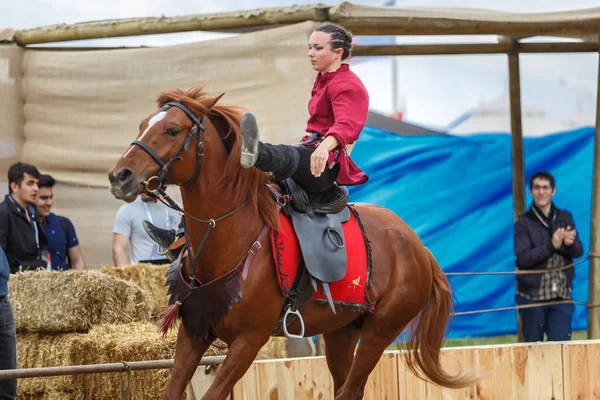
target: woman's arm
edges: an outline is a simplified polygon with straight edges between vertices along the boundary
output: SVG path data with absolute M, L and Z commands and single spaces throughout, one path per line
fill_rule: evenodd
M 326 132 L 325 137 L 333 136 L 337 139 L 339 148 L 355 142 L 358 138 L 367 121 L 369 100 L 368 94 L 362 85 L 353 82 L 349 82 L 338 86 L 332 87 L 330 92 L 331 100 L 331 104 L 334 116 L 334 125 Z

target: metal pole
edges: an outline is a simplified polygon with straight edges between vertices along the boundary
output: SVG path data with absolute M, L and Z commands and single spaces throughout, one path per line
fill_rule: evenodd
M 124 362 L 105 364 L 95 364 L 76 366 L 53 367 L 5 370 L 0 370 L 0 380 L 29 378 L 38 377 L 51 377 L 67 375 L 77 375 L 86 374 L 124 372 L 130 370 L 168 369 L 173 368 L 174 360 L 155 360 L 151 361 Z M 198 365 L 219 365 L 223 363 L 225 356 L 212 356 L 203 358 Z
M 600 253 L 600 235 L 598 222 L 600 217 L 600 52 L 599 54 L 599 61 L 597 90 L 598 92 L 596 116 L 596 124 L 594 144 L 594 162 L 592 182 L 592 196 L 590 242 L 589 283 L 588 304 L 591 304 L 588 309 L 588 339 L 593 339 L 600 338 L 600 309 L 597 305 L 600 300 L 600 260 L 598 256 Z
M 524 189 L 524 169 L 523 152 L 522 129 L 521 99 L 520 86 L 519 54 L 517 49 L 518 43 L 513 41 L 514 50 L 508 56 L 509 80 L 510 113 L 511 121 L 511 141 L 512 163 L 512 183 L 514 207 L 514 222 L 524 213 L 525 204 Z M 519 315 L 517 310 L 517 334 L 519 342 L 523 341 L 522 329 Z
M 391 76 L 392 98 L 392 113 L 395 117 L 399 111 L 399 102 L 398 87 L 397 64 L 397 58 L 394 56 L 392 56 L 391 61 Z

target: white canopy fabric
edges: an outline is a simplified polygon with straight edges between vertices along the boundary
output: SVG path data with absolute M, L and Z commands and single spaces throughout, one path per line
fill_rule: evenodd
M 449 129 L 449 133 L 455 135 L 466 135 L 478 133 L 510 133 L 511 130 L 509 101 L 508 97 L 504 96 L 494 101 L 483 104 L 466 113 L 461 120 Z M 581 115 L 568 120 L 562 120 L 553 118 L 549 116 L 541 109 L 531 105 L 521 103 L 523 137 L 537 137 L 570 129 L 593 125 L 593 121 L 590 121 L 590 117 L 586 115 Z

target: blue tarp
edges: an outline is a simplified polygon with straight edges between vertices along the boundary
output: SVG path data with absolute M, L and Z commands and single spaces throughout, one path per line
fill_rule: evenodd
M 350 201 L 374 203 L 391 209 L 405 220 L 417 233 L 423 242 L 433 253 L 445 272 L 514 271 L 512 177 L 510 136 L 504 133 L 466 136 L 402 136 L 366 126 L 351 156 L 370 177 L 370 181 L 364 185 L 350 189 Z M 554 198 L 555 206 L 571 211 L 584 247 L 584 257 L 589 249 L 594 128 L 586 128 L 535 138 L 524 139 L 525 176 L 527 181 L 535 171 L 544 170 L 553 173 L 557 182 L 557 192 Z M 515 275 L 478 275 L 472 276 L 449 277 L 454 293 L 456 312 L 515 306 Z M 452 320 L 449 337 L 472 337 L 516 333 L 516 311 L 510 310 L 459 316 Z M 576 266 L 573 297 L 577 301 L 587 302 L 588 276 L 588 261 Z M 574 329 L 584 329 L 587 325 L 587 309 L 583 306 L 576 306 L 573 324 Z M 532 203 L 527 191 L 527 208 Z

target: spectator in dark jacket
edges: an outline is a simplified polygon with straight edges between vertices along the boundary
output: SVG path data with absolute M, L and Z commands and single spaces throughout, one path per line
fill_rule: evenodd
M 0 247 L 0 370 L 4 370 L 15 369 L 17 364 L 16 353 L 16 334 L 14 320 L 11 305 L 8 296 L 8 281 L 10 273 L 8 263 L 4 253 Z M 0 380 L 0 399 L 15 400 L 17 393 L 17 379 L 9 379 L 7 380 Z
M 8 171 L 9 193 L 0 205 L 0 244 L 6 255 L 12 274 L 21 270 L 47 268 L 47 239 L 43 229 L 38 219 L 35 203 L 38 191 L 38 182 L 40 175 L 36 167 L 32 165 L 19 162 L 11 166 Z
M 556 208 L 551 199 L 556 192 L 554 176 L 547 172 L 537 172 L 530 179 L 530 193 L 533 198 L 533 203 L 530 209 L 516 221 L 514 244 L 518 270 L 542 270 L 547 272 L 517 275 L 517 304 L 522 305 L 542 303 L 539 307 L 519 309 L 525 342 L 543 341 L 545 332 L 549 341 L 557 341 L 570 340 L 574 304 L 565 304 L 543 305 L 543 303 L 571 300 L 572 282 L 574 275 L 574 267 L 562 268 L 573 263 L 573 258 L 580 257 L 583 252 L 583 246 L 578 237 L 571 212 Z

